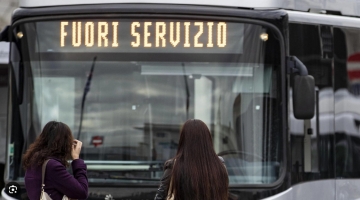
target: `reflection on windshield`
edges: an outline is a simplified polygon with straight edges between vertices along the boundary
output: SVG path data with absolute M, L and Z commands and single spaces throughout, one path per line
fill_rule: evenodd
M 89 176 L 98 179 L 158 180 L 162 173 L 162 166 L 165 161 L 175 155 L 177 147 L 181 125 L 188 118 L 198 118 L 203 120 L 208 126 L 213 134 L 215 150 L 223 156 L 227 164 L 231 182 L 236 183 L 266 183 L 273 182 L 277 177 L 279 163 L 265 154 L 270 154 L 266 148 L 274 148 L 271 143 L 264 146 L 264 140 L 275 139 L 270 134 L 272 124 L 270 118 L 275 97 L 271 89 L 273 82 L 274 75 L 272 67 L 258 64 L 238 63 L 178 63 L 134 62 L 111 62 L 97 61 L 85 103 L 80 139 L 83 143 L 82 157 L 88 162 Z M 79 128 L 81 117 L 81 106 L 84 87 L 87 83 L 90 70 L 91 62 L 49 62 L 42 61 L 40 69 L 35 61 L 31 66 L 34 75 L 35 101 L 37 111 L 33 113 L 39 116 L 41 127 L 49 121 L 53 119 L 66 122 L 75 134 Z M 248 156 L 244 156 L 243 152 L 248 152 Z
M 280 49 L 278 39 L 266 28 L 258 25 L 232 22 L 227 23 L 227 42 L 231 47 L 231 51 L 221 49 L 211 50 L 184 47 L 183 35 L 179 36 L 182 47 L 175 50 L 142 47 L 135 51 L 128 48 L 107 49 L 96 46 L 88 48 L 83 45 L 81 49 L 71 47 L 72 41 L 70 25 L 65 29 L 68 34 L 66 40 L 67 48 L 60 48 L 59 33 L 60 21 L 48 21 L 44 22 L 27 22 L 18 26 L 19 30 L 26 30 L 22 42 L 29 48 L 24 50 L 23 55 L 28 55 L 29 59 L 23 61 L 26 69 L 27 83 L 25 89 L 28 113 L 24 118 L 28 117 L 28 130 L 27 145 L 34 141 L 34 133 L 40 133 L 43 126 L 50 120 L 62 121 L 70 127 L 76 138 L 80 129 L 79 139 L 83 142 L 82 157 L 88 165 L 89 181 L 100 181 L 157 184 L 163 172 L 163 163 L 176 154 L 181 126 L 188 118 L 197 118 L 205 122 L 211 131 L 215 151 L 224 158 L 228 170 L 230 184 L 262 184 L 271 183 L 279 178 L 282 162 L 281 110 L 279 78 Z M 134 40 L 133 35 L 121 37 L 121 44 L 124 48 Z M 190 35 L 198 32 L 198 26 L 191 26 Z M 198 41 L 204 44 L 209 42 L 206 38 L 200 36 Z M 264 33 L 268 34 L 268 40 L 262 40 L 259 36 Z M 113 19 L 118 21 L 131 22 L 131 19 Z M 97 59 L 93 71 L 91 70 L 95 56 Z M 190 43 L 194 44 L 195 38 L 190 36 Z M 204 32 L 203 36 L 208 36 L 209 32 Z M 88 75 L 92 74 L 91 83 Z

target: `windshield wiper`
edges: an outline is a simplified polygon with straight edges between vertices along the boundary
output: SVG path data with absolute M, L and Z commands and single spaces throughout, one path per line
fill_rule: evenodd
M 97 59 L 96 55 L 93 60 L 93 61 L 90 72 L 89 76 L 88 76 L 86 84 L 84 90 L 82 100 L 81 107 L 80 122 L 78 134 L 77 139 L 79 140 L 81 132 L 83 117 L 84 104 L 86 99 L 86 96 L 90 89 L 91 81 L 94 68 L 96 59 Z
M 186 93 L 186 119 L 188 119 L 188 113 L 190 101 L 190 94 L 189 89 L 188 82 L 185 69 L 184 63 L 182 63 L 183 72 L 184 76 L 185 85 Z

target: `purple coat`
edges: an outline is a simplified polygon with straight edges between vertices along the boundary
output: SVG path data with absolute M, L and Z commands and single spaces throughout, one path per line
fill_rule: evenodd
M 65 194 L 68 198 L 77 199 L 86 199 L 88 196 L 88 181 L 87 176 L 86 165 L 83 160 L 79 159 L 72 161 L 72 169 L 74 176 L 69 173 L 64 165 L 56 158 L 51 158 L 47 164 L 44 183 L 45 185 L 44 189 L 49 195 L 53 200 L 61 200 Z M 39 200 L 41 192 L 41 186 L 42 166 L 36 166 L 26 170 L 25 179 L 25 185 L 29 199 L 32 200 Z

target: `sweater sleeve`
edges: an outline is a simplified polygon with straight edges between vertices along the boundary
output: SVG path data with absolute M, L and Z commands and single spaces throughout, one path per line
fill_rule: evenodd
M 69 198 L 74 199 L 86 199 L 88 196 L 88 187 L 87 170 L 86 165 L 83 160 L 79 159 L 75 159 L 77 160 L 72 161 L 72 168 L 74 176 L 71 175 L 62 164 L 58 163 L 51 168 L 51 172 L 50 173 L 52 177 L 53 183 L 55 188 Z

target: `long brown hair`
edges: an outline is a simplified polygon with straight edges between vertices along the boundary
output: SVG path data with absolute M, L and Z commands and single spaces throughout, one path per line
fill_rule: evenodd
M 71 132 L 70 128 L 65 124 L 61 122 L 49 121 L 44 127 L 41 133 L 37 138 L 34 143 L 30 145 L 23 157 L 23 165 L 25 170 L 32 166 L 37 166 L 41 165 L 47 159 L 51 157 L 55 158 L 60 159 L 63 165 L 68 166 L 68 159 L 71 159 L 72 144 L 74 139 Z
M 186 121 L 181 130 L 179 144 L 173 167 L 171 183 L 172 186 L 171 193 L 174 194 L 175 200 L 203 200 L 207 199 L 222 200 L 228 200 L 228 176 L 227 171 L 223 164 L 215 153 L 213 146 L 212 138 L 209 130 L 205 123 L 200 120 L 194 119 L 190 120 Z

